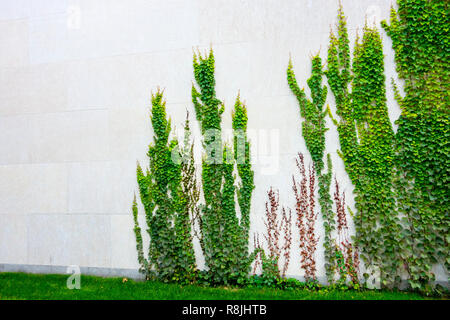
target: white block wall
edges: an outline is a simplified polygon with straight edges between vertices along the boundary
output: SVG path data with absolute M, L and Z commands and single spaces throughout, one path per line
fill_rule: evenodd
M 136 161 L 146 164 L 147 147 L 152 138 L 149 113 L 151 91 L 158 86 L 164 88 L 168 112 L 175 127 L 181 128 L 188 108 L 194 123 L 194 112 L 191 104 L 192 58 L 193 48 L 208 49 L 211 44 L 215 52 L 217 95 L 227 104 L 222 127 L 231 128 L 231 112 L 238 90 L 248 106 L 249 128 L 257 136 L 252 139 L 256 187 L 252 201 L 252 231 L 262 231 L 266 191 L 271 186 L 279 188 L 282 204 L 293 208 L 294 202 L 290 178 L 295 169 L 294 158 L 297 152 L 307 152 L 301 133 L 301 122 L 297 102 L 287 85 L 286 68 L 291 53 L 299 85 L 305 86 L 310 73 L 310 57 L 318 52 L 326 60 L 330 27 L 336 23 L 338 0 L 39 0 L 0 0 L 0 264 L 12 266 L 78 266 L 134 270 L 138 268 L 130 207 L 137 185 L 135 175 Z M 370 21 L 388 18 L 391 0 L 342 0 L 348 18 L 349 36 L 353 45 L 357 28 L 362 29 L 366 15 Z M 352 206 L 352 186 L 336 153 L 339 143 L 336 131 L 329 120 L 326 137 L 327 151 L 331 153 L 335 172 Z M 390 118 L 393 123 L 400 113 L 389 84 L 395 73 L 390 39 L 381 31 L 384 44 L 387 91 Z M 289 274 L 301 277 L 295 241 Z M 322 242 L 317 253 L 320 278 L 324 277 Z M 334 112 L 334 103 L 330 93 L 328 100 Z M 319 234 L 322 221 L 318 218 Z

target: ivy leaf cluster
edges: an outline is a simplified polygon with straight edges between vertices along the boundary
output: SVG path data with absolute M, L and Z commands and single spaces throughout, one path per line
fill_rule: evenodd
M 340 120 L 333 120 L 337 127 L 341 149 L 339 153 L 344 162 L 346 170 L 354 186 L 356 212 L 354 218 L 356 232 L 355 239 L 364 262 L 371 267 L 375 266 L 379 269 L 383 285 L 390 286 L 394 285 L 400 264 L 399 253 L 399 236 L 400 230 L 398 214 L 395 208 L 395 199 L 392 190 L 393 186 L 394 156 L 393 152 L 394 132 L 387 111 L 382 41 L 377 28 L 365 26 L 362 39 L 356 38 L 353 61 L 351 63 L 348 35 L 344 13 L 341 4 L 338 14 L 338 30 L 337 37 L 331 32 L 328 53 L 328 69 L 325 74 L 336 101 L 336 111 Z
M 409 275 L 409 282 L 412 288 L 427 291 L 432 289 L 435 277 L 431 269 L 433 264 L 439 263 L 445 267 L 448 273 L 450 264 L 449 239 L 450 216 L 449 212 L 450 176 L 449 172 L 450 156 L 450 120 L 449 116 L 450 94 L 450 37 L 449 33 L 450 17 L 449 3 L 445 1 L 431 0 L 397 0 L 398 10 L 391 8 L 390 24 L 383 20 L 382 25 L 391 39 L 395 55 L 396 68 L 399 77 L 404 81 L 403 90 L 405 94 L 403 98 L 393 80 L 394 93 L 402 111 L 396 123 L 398 128 L 395 138 L 394 150 L 395 172 L 395 188 L 398 210 L 402 217 L 402 259 Z
M 163 281 L 187 283 L 192 281 L 196 272 L 195 255 L 192 242 L 190 213 L 192 206 L 191 199 L 183 190 L 183 177 L 185 168 L 178 161 L 174 161 L 173 156 L 177 154 L 178 143 L 177 139 L 169 140 L 169 136 L 171 129 L 170 120 L 167 119 L 165 103 L 162 91 L 158 90 L 152 97 L 151 120 L 154 133 L 154 141 L 149 146 L 147 155 L 149 159 L 149 166 L 145 173 L 138 162 L 137 169 L 137 181 L 139 186 L 140 198 L 144 207 L 148 234 L 150 238 L 148 257 L 146 259 L 143 249 L 143 243 L 138 218 L 137 202 L 135 197 L 132 208 L 138 255 L 138 261 L 141 266 L 140 270 L 148 277 L 153 276 Z
M 296 80 L 291 59 L 289 61 L 287 72 L 287 78 L 289 86 L 296 97 L 298 101 L 301 116 L 304 120 L 302 123 L 302 133 L 307 147 L 310 153 L 317 171 L 321 172 L 324 166 L 323 158 L 325 147 L 325 132 L 328 130 L 325 126 L 325 118 L 327 114 L 327 110 L 324 106 L 327 95 L 327 87 L 322 85 L 322 77 L 323 75 L 321 59 L 318 55 L 312 58 L 312 74 L 307 82 L 311 92 L 312 101 L 306 97 L 304 89 L 300 89 Z
M 192 99 L 204 139 L 204 148 L 206 152 L 202 162 L 202 171 L 203 193 L 205 202 L 201 210 L 201 243 L 210 283 L 217 284 L 227 284 L 239 281 L 248 276 L 255 253 L 250 255 L 248 250 L 251 196 L 254 188 L 253 175 L 250 158 L 250 149 L 246 134 L 247 124 L 247 109 L 238 96 L 236 100 L 232 120 L 234 135 L 233 147 L 222 143 L 221 136 L 221 115 L 224 110 L 224 105 L 216 96 L 215 89 L 214 66 L 214 56 L 212 50 L 204 57 L 200 54 L 194 54 L 193 65 L 196 84 L 192 86 Z M 235 166 L 241 182 L 235 186 Z M 238 214 L 235 201 L 236 195 L 240 211 L 240 218 Z

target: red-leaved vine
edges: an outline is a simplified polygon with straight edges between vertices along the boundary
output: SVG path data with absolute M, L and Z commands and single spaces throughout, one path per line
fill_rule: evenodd
M 297 215 L 297 219 L 296 224 L 299 231 L 301 266 L 305 271 L 305 281 L 316 281 L 316 265 L 315 254 L 319 238 L 315 234 L 315 224 L 318 214 L 315 210 L 315 200 L 314 196 L 315 182 L 315 173 L 314 166 L 309 168 L 307 176 L 304 164 L 304 157 L 302 153 L 299 153 L 296 159 L 296 164 L 300 174 L 300 181 L 297 181 L 294 174 L 293 177 L 293 190 L 295 195 L 296 201 L 295 207 Z
M 359 281 L 358 277 L 359 269 L 359 257 L 357 247 L 353 246 L 349 239 L 347 219 L 346 215 L 345 206 L 345 196 L 344 192 L 340 193 L 340 189 L 339 184 L 335 177 L 335 188 L 334 198 L 336 207 L 337 225 L 337 232 L 338 238 L 337 249 L 342 254 L 343 264 L 338 266 L 339 271 L 342 276 L 348 275 L 353 283 L 358 283 Z M 345 278 L 341 280 L 345 280 Z
M 282 217 L 284 237 L 283 253 L 284 257 L 284 263 L 282 269 L 282 277 L 285 277 L 289 264 L 290 260 L 290 256 L 292 239 L 292 229 L 291 231 L 292 214 L 291 209 L 289 209 L 289 213 L 287 214 L 285 209 L 283 206 L 282 211 Z
M 265 210 L 266 218 L 264 222 L 266 229 L 266 233 L 264 236 L 267 242 L 267 244 L 270 258 L 278 258 L 280 254 L 279 240 L 280 234 L 280 224 L 277 218 L 277 214 L 279 206 L 279 193 L 271 188 L 267 192 L 269 200 L 265 205 Z
M 281 216 L 279 213 L 279 192 L 272 189 L 271 187 L 267 193 L 269 200 L 265 205 L 265 219 L 264 223 L 266 227 L 266 232 L 264 235 L 267 245 L 268 253 L 268 258 L 277 266 L 273 266 L 278 270 L 278 274 L 284 278 L 289 265 L 292 240 L 292 232 L 291 228 L 292 216 L 290 209 L 286 210 L 283 206 L 281 209 Z M 261 262 L 262 257 L 261 253 L 259 253 L 253 269 L 254 274 L 258 266 L 263 264 Z M 257 233 L 254 237 L 254 245 L 257 250 L 262 248 Z M 281 261 L 281 257 L 283 257 L 283 261 Z

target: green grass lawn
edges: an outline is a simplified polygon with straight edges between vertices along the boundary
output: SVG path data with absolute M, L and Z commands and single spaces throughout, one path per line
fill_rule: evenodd
M 81 276 L 81 290 L 71 290 L 66 287 L 67 275 L 43 275 L 19 273 L 0 273 L 0 299 L 157 299 L 161 300 L 170 299 L 185 299 L 200 300 L 219 299 L 224 300 L 233 299 L 250 300 L 254 299 L 261 300 L 290 300 L 319 299 L 323 300 L 346 299 L 396 300 L 425 299 L 419 294 L 394 291 L 364 291 L 360 292 L 352 291 L 327 291 L 287 290 L 249 288 L 242 289 L 228 288 L 212 288 L 192 285 L 186 286 L 149 281 L 136 281 L 130 280 L 123 282 L 123 278 L 106 278 L 90 276 Z

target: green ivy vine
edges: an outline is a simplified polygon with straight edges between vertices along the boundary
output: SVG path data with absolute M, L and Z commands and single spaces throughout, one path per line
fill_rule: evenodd
M 154 141 L 148 148 L 149 166 L 145 173 L 138 162 L 137 169 L 137 180 L 139 187 L 140 197 L 145 210 L 146 221 L 150 238 L 148 260 L 144 255 L 142 238 L 138 220 L 137 202 L 135 197 L 132 210 L 133 214 L 138 255 L 138 261 L 141 266 L 140 270 L 148 277 L 153 275 L 164 281 L 191 282 L 196 272 L 195 257 L 191 233 L 190 209 L 192 205 L 188 196 L 183 192 L 182 183 L 183 172 L 181 163 L 174 161 L 173 155 L 177 153 L 178 143 L 176 139 L 169 141 L 169 136 L 171 129 L 170 121 L 166 118 L 166 110 L 162 92 L 158 90 L 152 97 L 151 120 L 154 133 Z
M 325 125 L 325 118 L 327 114 L 327 110 L 324 106 L 327 95 L 327 87 L 322 85 L 322 80 L 323 74 L 321 58 L 317 55 L 312 58 L 312 74 L 307 82 L 311 92 L 311 96 L 312 100 L 308 100 L 304 91 L 298 85 L 293 69 L 292 61 L 290 58 L 287 70 L 287 78 L 289 86 L 296 97 L 300 108 L 300 115 L 304 120 L 302 123 L 302 134 L 313 161 L 315 170 L 318 177 L 319 191 L 319 200 L 323 221 L 325 236 L 323 244 L 325 251 L 325 270 L 329 284 L 333 282 L 335 271 L 335 263 L 334 242 L 332 238 L 332 233 L 335 228 L 335 222 L 330 193 L 332 170 L 331 156 L 327 153 L 327 172 L 322 172 L 324 168 L 325 133 L 328 129 Z
M 398 10 L 391 8 L 390 25 L 385 21 L 381 23 L 392 41 L 398 75 L 404 82 L 403 89 L 406 96 L 402 97 L 394 82 L 394 92 L 402 112 L 396 123 L 398 127 L 395 139 L 395 187 L 398 210 L 402 217 L 402 260 L 408 272 L 410 285 L 415 289 L 430 290 L 436 277 L 431 270 L 433 264 L 440 263 L 449 271 L 450 261 L 449 244 L 450 240 L 449 229 L 450 224 L 449 205 L 450 123 L 449 119 L 450 91 L 450 35 L 449 31 L 450 21 L 449 3 L 445 1 L 431 0 L 397 0 Z
M 198 88 L 193 84 L 192 89 L 192 99 L 204 139 L 204 148 L 206 152 L 202 164 L 202 172 L 203 192 L 205 203 L 201 209 L 201 244 L 209 277 L 210 284 L 226 284 L 239 281 L 248 276 L 254 255 L 249 255 L 248 249 L 251 195 L 254 188 L 253 177 L 253 172 L 251 168 L 249 143 L 246 136 L 247 120 L 246 106 L 237 97 L 233 114 L 234 148 L 223 144 L 221 138 L 221 115 L 225 109 L 222 102 L 215 97 L 214 58 L 212 48 L 208 55 L 194 54 L 193 64 L 195 80 Z M 240 180 L 240 184 L 236 187 L 234 175 L 235 163 Z M 236 211 L 235 197 L 236 193 L 240 211 L 240 218 Z
M 386 286 L 395 284 L 399 263 L 399 235 L 401 230 L 395 204 L 395 199 L 392 191 L 393 183 L 394 156 L 393 152 L 394 132 L 387 111 L 382 41 L 376 28 L 364 27 L 362 40 L 357 38 L 354 49 L 353 63 L 351 63 L 348 35 L 344 13 L 340 4 L 338 15 L 338 36 L 331 33 L 328 54 L 328 69 L 325 73 L 336 102 L 336 110 L 340 121 L 333 119 L 338 131 L 341 149 L 339 153 L 344 162 L 346 170 L 354 186 L 356 212 L 354 218 L 356 244 L 360 251 L 361 257 L 367 266 L 375 266 L 379 268 L 382 284 Z
M 322 77 L 323 75 L 321 59 L 318 55 L 312 58 L 312 74 L 307 82 L 311 92 L 312 101 L 308 100 L 305 94 L 304 89 L 300 89 L 297 83 L 293 69 L 292 62 L 290 58 L 287 73 L 288 84 L 295 95 L 298 101 L 301 115 L 304 119 L 302 123 L 302 134 L 317 171 L 321 172 L 324 166 L 323 158 L 325 147 L 325 132 L 328 130 L 325 126 L 325 118 L 327 114 L 327 110 L 324 106 L 327 95 L 327 87 L 322 85 Z

